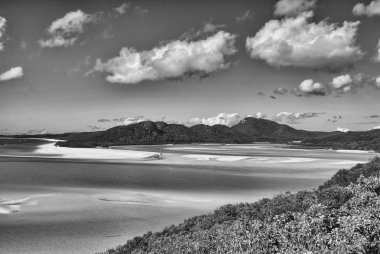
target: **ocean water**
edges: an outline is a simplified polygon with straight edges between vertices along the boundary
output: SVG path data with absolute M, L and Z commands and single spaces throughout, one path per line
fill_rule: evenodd
M 23 144 L 0 149 L 0 198 L 0 206 L 7 208 L 3 203 L 23 200 L 13 212 L 0 214 L 0 253 L 92 253 L 99 252 L 126 242 L 131 237 L 150 231 L 158 231 L 169 225 L 179 223 L 190 216 L 206 213 L 226 203 L 252 202 L 265 197 L 271 197 L 282 192 L 310 189 L 318 186 L 341 168 L 348 168 L 360 161 L 368 161 L 375 154 L 367 153 L 355 153 L 309 150 L 295 150 L 280 146 L 262 145 L 229 146 L 225 145 L 186 145 L 113 148 L 119 150 L 129 150 L 149 152 L 164 151 L 164 159 L 155 161 L 101 160 L 95 159 L 71 159 L 56 155 L 40 156 L 35 149 L 22 149 Z

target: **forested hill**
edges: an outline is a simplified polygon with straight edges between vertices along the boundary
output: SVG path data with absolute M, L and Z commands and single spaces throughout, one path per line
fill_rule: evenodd
M 210 126 L 201 124 L 189 127 L 178 124 L 168 124 L 164 122 L 154 122 L 150 121 L 142 122 L 125 126 L 119 126 L 100 132 L 95 132 L 81 133 L 69 136 L 67 141 L 58 143 L 59 146 L 76 147 L 88 147 L 118 145 L 153 144 L 178 143 L 248 143 L 256 141 L 288 141 L 296 139 L 317 137 L 320 133 L 297 130 L 291 127 L 268 120 L 252 118 L 246 118 L 239 123 L 231 127 L 223 125 L 218 125 Z
M 158 233 L 149 232 L 142 236 L 134 238 L 123 245 L 105 252 L 105 254 L 179 253 L 255 253 L 259 254 L 276 253 L 335 253 L 339 254 L 352 253 L 380 253 L 380 180 L 377 176 L 380 171 L 380 158 L 374 158 L 371 162 L 364 164 L 359 164 L 351 169 L 339 171 L 328 181 L 316 190 L 282 194 L 270 199 L 266 198 L 254 203 L 243 203 L 235 205 L 226 205 L 209 214 L 189 218 L 179 225 L 169 227 Z
M 284 143 L 295 140 L 302 141 L 302 145 L 306 145 L 310 147 L 349 149 L 374 150 L 380 152 L 380 130 L 375 130 L 363 132 L 351 132 L 343 133 L 335 131 L 333 132 L 320 132 L 300 130 L 295 129 L 287 125 L 281 124 L 268 120 L 249 117 L 231 127 L 220 125 L 209 126 L 200 124 L 190 127 L 178 124 L 168 124 L 164 122 L 154 122 L 150 121 L 142 122 L 125 126 L 118 126 L 104 131 L 62 134 L 59 137 L 67 141 L 56 143 L 60 146 L 73 147 L 88 147 L 120 145 L 161 144 L 174 143 L 250 143 L 258 141 L 266 141 Z
M 375 151 L 380 152 L 380 129 L 373 130 L 362 132 L 352 132 L 342 133 L 340 132 L 336 133 L 336 132 L 329 135 L 318 136 L 311 138 L 307 138 L 303 140 L 303 144 L 315 147 L 317 146 L 323 148 L 341 149 L 360 150 L 371 150 Z

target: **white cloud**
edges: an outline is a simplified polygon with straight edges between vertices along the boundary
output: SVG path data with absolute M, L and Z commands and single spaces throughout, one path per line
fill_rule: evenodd
M 270 20 L 264 26 L 254 37 L 248 37 L 246 41 L 246 47 L 252 58 L 265 60 L 269 64 L 276 67 L 285 67 L 289 66 L 310 68 L 317 69 L 337 69 L 351 65 L 363 57 L 363 53 L 359 47 L 355 46 L 355 43 L 359 21 L 353 22 L 349 22 L 345 21 L 341 27 L 336 24 L 330 24 L 326 21 L 322 21 L 318 23 L 309 23 L 308 21 L 313 15 L 313 11 L 302 13 L 296 17 L 288 18 L 281 20 Z
M 356 4 L 353 9 L 353 14 L 357 16 L 361 16 L 365 15 L 370 17 L 373 16 L 380 15 L 380 0 L 375 0 L 371 2 L 370 3 L 370 4 L 366 6 L 364 5 L 366 4 L 360 3 Z
M 267 117 L 267 115 L 261 112 L 257 112 L 253 117 L 260 119 L 266 119 Z
M 311 79 L 307 79 L 307 80 L 302 81 L 298 87 L 291 92 L 297 96 L 310 96 L 312 95 L 323 96 L 328 94 L 328 91 L 325 85 L 321 83 L 317 82 L 315 82 Z
M 114 9 L 116 13 L 117 16 L 120 16 L 126 13 L 127 9 L 130 7 L 131 3 L 124 3 Z
M 224 113 L 219 113 L 217 116 L 208 118 L 198 118 L 200 117 L 190 119 L 187 124 L 191 126 L 198 124 L 202 124 L 212 126 L 218 124 L 229 126 L 232 126 L 240 122 L 242 119 L 238 113 L 230 113 L 232 114 Z
M 278 122 L 285 121 L 288 123 L 294 124 L 299 123 L 300 120 L 317 117 L 322 114 L 325 114 L 323 113 L 311 112 L 299 113 L 285 112 L 281 112 L 277 114 L 276 114 L 273 120 Z
M 376 62 L 380 62 L 380 38 L 377 46 L 377 54 L 374 59 Z
M 145 121 L 147 121 L 150 119 L 143 117 L 145 116 L 133 116 L 135 117 L 130 117 L 126 118 L 123 122 L 123 125 L 128 125 L 137 123 Z
M 336 131 L 342 132 L 346 133 L 346 132 L 350 131 L 350 129 L 341 127 L 337 127 Z
M 336 77 L 332 79 L 331 85 L 332 89 L 338 92 L 339 93 L 343 93 L 354 92 L 358 89 L 371 82 L 373 82 L 373 79 L 370 79 L 364 75 L 360 73 L 353 76 L 349 75 L 350 74 L 341 75 Z
M 279 16 L 295 16 L 302 12 L 311 10 L 315 7 L 316 3 L 316 0 L 281 0 L 277 2 L 275 6 L 274 15 Z
M 378 129 L 380 129 L 380 126 L 376 126 L 372 128 L 373 130 Z
M 0 75 L 0 81 L 6 81 L 14 79 L 21 78 L 23 75 L 23 68 L 21 67 L 14 67 L 1 74 Z
M 344 75 L 343 75 L 333 78 L 333 79 L 331 83 L 334 89 L 340 89 L 346 86 L 351 84 L 353 82 L 351 76 L 348 74 Z
M 93 71 L 105 72 L 111 74 L 105 77 L 107 81 L 113 83 L 135 84 L 147 80 L 156 80 L 168 78 L 178 78 L 188 74 L 199 72 L 208 74 L 220 70 L 225 69 L 230 65 L 225 62 L 225 58 L 234 54 L 236 50 L 234 45 L 236 36 L 227 32 L 219 31 L 219 32 L 205 39 L 191 42 L 186 40 L 182 41 L 178 40 L 170 42 L 168 44 L 145 51 L 138 52 L 136 49 L 125 47 L 121 49 L 119 56 L 110 59 L 104 63 L 98 59 Z
M 2 41 L 5 34 L 6 26 L 6 22 L 8 21 L 4 18 L 0 16 L 0 51 L 4 49 L 4 45 L 3 44 L 4 42 Z
M 54 21 L 52 23 L 47 29 L 47 33 L 50 38 L 45 40 L 42 39 L 38 41 L 41 47 L 65 47 L 72 46 L 78 39 L 80 34 L 84 32 L 84 27 L 86 24 L 98 22 L 97 14 L 87 14 L 80 10 L 79 10 L 66 13 L 65 16 Z
M 380 76 L 375 79 L 375 83 L 378 88 L 380 88 Z
M 246 21 L 251 20 L 253 19 L 253 15 L 250 10 L 245 11 L 241 16 L 236 17 L 236 21 L 239 23 L 242 23 Z

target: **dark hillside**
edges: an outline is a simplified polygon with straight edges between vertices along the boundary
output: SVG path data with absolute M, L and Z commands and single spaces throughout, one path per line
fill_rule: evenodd
M 118 145 L 154 144 L 177 143 L 249 143 L 265 139 L 271 141 L 284 142 L 309 137 L 315 137 L 318 133 L 299 130 L 269 120 L 252 118 L 245 118 L 243 121 L 232 127 L 221 125 L 208 126 L 200 124 L 190 127 L 178 124 L 167 124 L 163 122 L 153 122 L 149 121 L 133 124 L 126 126 L 117 126 L 102 132 L 96 132 L 80 133 L 76 135 L 69 136 L 66 142 L 59 142 L 57 145 L 71 147 L 88 147 Z

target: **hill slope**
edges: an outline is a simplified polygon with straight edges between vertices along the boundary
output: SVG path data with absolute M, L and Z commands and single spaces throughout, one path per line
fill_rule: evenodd
M 179 143 L 250 143 L 258 141 L 266 141 L 284 143 L 296 140 L 302 141 L 301 145 L 316 148 L 356 149 L 361 150 L 374 150 L 380 152 L 380 130 L 376 130 L 361 132 L 350 132 L 346 133 L 336 132 L 321 132 L 298 130 L 286 125 L 263 119 L 257 119 L 252 117 L 248 117 L 231 127 L 220 125 L 209 126 L 200 124 L 190 127 L 178 124 L 168 124 L 164 122 L 154 122 L 150 121 L 142 122 L 125 126 L 118 126 L 104 131 L 60 134 L 56 136 L 67 141 L 56 143 L 60 146 L 73 147 L 90 147 L 120 145 L 139 145 L 156 144 Z M 48 137 L 54 138 L 54 134 Z
M 315 137 L 318 133 L 299 130 L 268 120 L 252 118 L 247 118 L 231 128 L 223 125 L 206 126 L 201 124 L 190 127 L 177 124 L 169 124 L 162 122 L 154 122 L 150 121 L 142 122 L 125 126 L 118 126 L 104 131 L 96 132 L 80 133 L 68 136 L 66 142 L 59 142 L 57 145 L 71 147 L 88 147 L 118 145 L 152 144 L 175 143 L 248 143 L 264 139 L 269 140 L 289 141 L 294 139 Z
M 327 147 L 335 149 L 342 149 L 365 150 L 369 150 L 380 151 L 380 129 L 372 130 L 364 132 L 348 132 L 346 133 L 334 132 L 328 135 L 323 136 L 319 136 L 312 138 L 307 138 L 302 141 L 306 145 L 316 146 Z
M 380 247 L 380 188 L 380 179 L 372 176 L 380 173 L 380 158 L 376 158 L 366 164 L 359 164 L 350 170 L 340 171 L 329 181 L 313 191 L 303 191 L 293 194 L 282 194 L 270 199 L 263 199 L 255 203 L 244 203 L 236 205 L 226 205 L 209 214 L 190 218 L 178 226 L 171 226 L 161 232 L 155 233 L 150 232 L 140 237 L 136 237 L 122 246 L 106 251 L 105 254 L 169 253 L 310 253 L 380 253 Z M 359 176 L 364 174 L 368 179 Z M 346 171 L 350 172 L 348 179 Z

